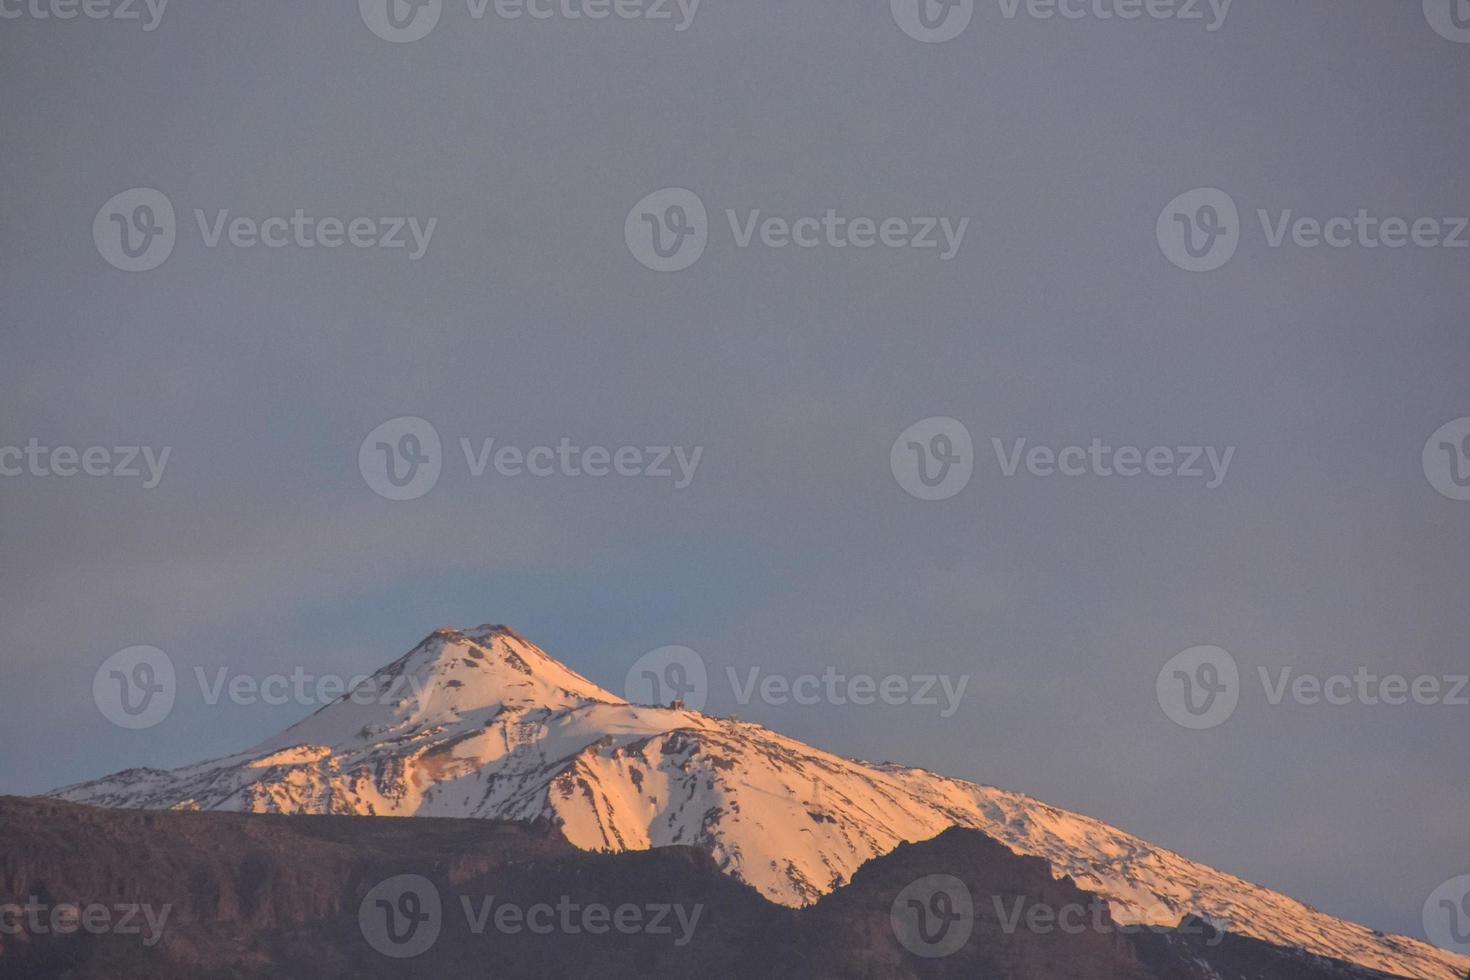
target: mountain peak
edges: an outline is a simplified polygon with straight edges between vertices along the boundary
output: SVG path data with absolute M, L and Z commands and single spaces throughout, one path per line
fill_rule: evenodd
M 625 701 L 564 665 L 505 625 L 486 624 L 470 629 L 439 627 L 400 659 L 378 669 L 348 693 L 259 747 L 265 749 L 312 744 L 339 747 L 410 736 L 420 732 L 479 727 L 507 711 L 560 710 L 599 703 L 624 705 Z
M 504 636 L 529 646 L 529 642 L 512 628 L 503 624 L 483 624 L 471 630 L 465 631 L 467 635 L 486 638 L 494 636 Z
M 437 637 L 460 637 L 480 642 L 490 641 L 497 637 L 505 637 L 525 645 L 531 645 L 526 639 L 508 625 L 487 623 L 470 629 L 445 626 L 435 629 L 425 641 Z

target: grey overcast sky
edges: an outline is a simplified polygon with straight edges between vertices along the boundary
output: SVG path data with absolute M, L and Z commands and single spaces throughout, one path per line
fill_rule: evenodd
M 308 713 L 311 706 L 205 702 L 193 676 L 370 672 L 437 627 L 502 622 L 617 691 L 634 659 L 668 643 L 697 649 L 711 671 L 710 705 L 849 756 L 900 761 L 1033 794 L 1372 927 L 1423 936 L 1420 907 L 1441 881 L 1470 872 L 1470 705 L 1271 703 L 1257 670 L 1447 678 L 1468 671 L 1470 501 L 1454 499 L 1470 461 L 1454 421 L 1470 415 L 1470 248 L 1455 248 L 1457 216 L 1470 215 L 1470 36 L 1418 0 L 1236 0 L 1226 16 L 1102 18 L 1090 0 L 1079 19 L 979 0 L 963 33 L 939 43 L 885 0 L 709 0 L 669 18 L 510 17 L 443 0 L 433 30 L 414 41 L 354 1 L 169 4 L 158 21 L 43 17 L 51 0 L 0 0 L 0 447 L 72 447 L 77 455 L 0 455 L 0 793 L 30 794 L 134 765 L 173 766 L 247 747 Z M 725 672 L 818 673 L 969 675 L 961 707 L 738 704 Z M 703 447 L 695 478 L 472 474 L 459 442 L 500 446 Z M 93 676 L 108 655 L 136 644 L 162 648 L 180 669 L 178 702 L 165 722 L 143 731 L 114 728 L 94 705 Z M 1239 665 L 1238 709 L 1217 728 L 1186 729 L 1161 709 L 1154 682 L 1173 655 L 1201 643 L 1228 649 Z M 426 419 L 442 439 L 438 484 L 415 500 L 386 500 L 358 463 L 368 433 L 400 416 Z M 1224 479 L 1117 474 L 1106 460 L 1066 453 L 1072 476 L 1000 461 L 1016 447 L 1234 447 Z M 889 454 L 901 432 L 934 417 L 957 419 L 974 442 L 938 501 Z M 129 445 L 171 450 L 161 477 L 64 475 L 91 446 L 93 469 L 117 467 Z M 683 271 L 651 271 L 634 252 L 646 213 L 688 261 Z M 424 249 L 322 245 L 357 218 L 364 245 L 437 218 Z M 965 234 L 956 251 L 896 244 L 941 216 Z M 668 195 L 634 206 L 665 187 L 692 191 L 708 218 Z M 943 454 L 957 445 L 932 426 L 913 441 Z M 1198 260 L 1168 237 L 1189 225 Z

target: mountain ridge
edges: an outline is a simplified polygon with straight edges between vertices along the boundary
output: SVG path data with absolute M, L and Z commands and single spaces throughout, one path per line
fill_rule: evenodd
M 351 691 L 281 733 L 244 752 L 174 770 L 135 769 L 53 791 L 54 798 L 109 807 L 385 816 L 432 816 L 551 821 L 577 848 L 621 852 L 688 844 L 709 853 L 724 873 L 753 886 L 769 900 L 795 908 L 813 904 L 850 881 L 857 869 L 873 859 L 956 826 L 980 830 L 1019 854 L 1043 858 L 1060 876 L 1107 897 L 1119 922 L 1171 926 L 1191 914 L 1234 933 L 1400 975 L 1460 980 L 1470 963 L 1414 939 L 1379 934 L 1155 846 L 1097 821 L 1017 794 L 893 763 L 873 764 L 843 758 L 749 722 L 717 718 L 680 707 L 634 705 L 595 684 L 505 626 L 489 624 L 469 630 L 441 628 Z

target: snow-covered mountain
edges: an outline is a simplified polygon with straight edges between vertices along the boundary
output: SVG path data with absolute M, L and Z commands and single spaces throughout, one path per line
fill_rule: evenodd
M 1042 857 L 1085 889 L 1104 895 L 1118 922 L 1175 926 L 1187 913 L 1206 918 L 1226 930 L 1403 976 L 1461 980 L 1470 962 L 1411 938 L 1379 934 L 1157 847 L 1090 818 L 1064 811 L 1024 796 L 911 768 L 846 760 L 756 725 L 677 708 L 637 706 L 595 685 L 502 625 L 439 630 L 353 691 L 259 746 L 239 754 L 171 771 L 137 768 L 50 794 L 69 801 L 108 807 L 512 819 L 551 818 L 574 845 L 591 850 L 632 850 L 686 843 L 710 851 L 725 871 L 785 905 L 802 906 L 845 884 L 862 864 L 906 842 L 926 840 L 955 825 L 979 829 L 1021 854 Z

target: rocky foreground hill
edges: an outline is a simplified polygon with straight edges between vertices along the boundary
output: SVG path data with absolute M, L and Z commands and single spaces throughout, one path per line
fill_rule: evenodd
M 953 829 L 930 841 L 905 845 L 864 865 L 847 884 L 802 910 L 776 904 L 720 871 L 708 853 L 688 846 L 603 854 L 576 849 L 548 822 L 110 810 L 48 800 L 0 798 L 0 980 L 127 980 L 392 977 L 804 978 L 1066 980 L 1370 980 L 1391 975 L 1216 931 L 1191 918 L 1168 930 L 1125 930 L 1113 922 L 1106 901 L 1053 874 L 1046 860 L 1019 855 L 977 830 Z M 935 881 L 969 901 L 972 915 L 944 924 L 954 905 L 923 889 Z M 1084 928 L 1063 928 L 1037 910 L 1075 910 Z M 925 923 L 905 916 L 910 906 L 935 915 Z M 119 928 L 131 908 L 131 929 Z

